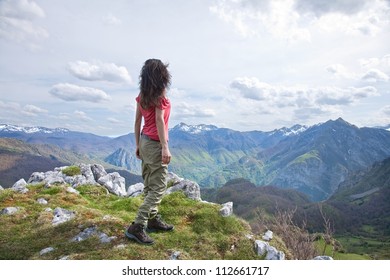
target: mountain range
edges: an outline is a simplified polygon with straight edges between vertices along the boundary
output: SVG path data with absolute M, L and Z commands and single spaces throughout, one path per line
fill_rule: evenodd
M 270 185 L 288 189 L 294 189 L 306 194 L 311 201 L 318 201 L 327 199 L 337 191 L 338 187 L 351 173 L 366 169 L 375 163 L 383 160 L 390 156 L 390 131 L 380 128 L 357 127 L 340 118 L 309 127 L 298 125 L 266 132 L 254 131 L 242 132 L 210 125 L 189 125 L 182 123 L 170 129 L 170 147 L 173 157 L 170 167 L 171 171 L 183 177 L 196 181 L 204 188 L 218 188 L 233 179 L 244 178 L 257 185 Z M 66 129 L 51 129 L 39 127 L 22 127 L 10 125 L 0 125 L 0 137 L 19 139 L 30 145 L 51 145 L 74 154 L 86 157 L 91 161 L 100 161 L 111 167 L 116 166 L 135 174 L 140 174 L 140 162 L 134 156 L 135 143 L 133 133 L 114 138 L 79 132 L 70 131 Z

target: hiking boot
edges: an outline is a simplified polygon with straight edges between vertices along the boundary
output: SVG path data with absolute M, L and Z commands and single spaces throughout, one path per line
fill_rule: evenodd
M 157 215 L 156 217 L 149 220 L 148 221 L 146 230 L 150 232 L 159 231 L 170 231 L 174 229 L 174 226 L 169 224 L 168 224 L 162 220 L 160 215 Z
M 145 226 L 141 224 L 137 224 L 133 222 L 125 232 L 125 235 L 130 239 L 134 240 L 139 243 L 141 244 L 148 245 L 152 245 L 154 242 L 154 240 L 147 235 L 145 231 Z

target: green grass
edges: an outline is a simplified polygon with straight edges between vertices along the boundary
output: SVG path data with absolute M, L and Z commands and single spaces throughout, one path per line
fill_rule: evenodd
M 171 232 L 153 233 L 149 234 L 155 241 L 154 246 L 143 246 L 129 240 L 124 235 L 124 230 L 133 220 L 139 207 L 143 201 L 143 197 L 131 198 L 118 197 L 107 193 L 105 189 L 99 186 L 84 185 L 78 188 L 80 195 L 66 192 L 66 185 L 46 188 L 42 185 L 29 186 L 30 191 L 26 194 L 17 193 L 11 190 L 0 191 L 0 210 L 6 207 L 15 206 L 21 210 L 13 215 L 0 215 L 0 259 L 6 260 L 39 259 L 58 259 L 66 256 L 70 259 L 142 259 L 149 259 L 154 260 L 167 259 L 175 251 L 181 251 L 181 259 L 262 259 L 255 254 L 253 241 L 246 238 L 245 234 L 250 233 L 249 225 L 241 219 L 234 216 L 224 218 L 219 215 L 219 206 L 194 201 L 187 198 L 180 192 L 173 193 L 164 197 L 160 206 L 160 212 L 166 221 L 175 225 L 175 230 Z M 102 245 L 96 236 L 81 242 L 70 242 L 71 239 L 85 229 L 95 225 L 99 231 L 116 238 L 110 243 Z M 52 213 L 44 210 L 49 207 L 53 209 L 60 207 L 76 212 L 76 217 L 72 220 L 57 226 L 50 225 L 53 217 Z M 55 250 L 40 257 L 39 252 L 46 247 L 53 247 Z M 47 205 L 37 204 L 37 198 L 44 198 L 48 201 Z
M 79 166 L 70 166 L 66 167 L 66 168 L 62 170 L 62 173 L 68 176 L 82 175 L 81 174 L 81 170 Z

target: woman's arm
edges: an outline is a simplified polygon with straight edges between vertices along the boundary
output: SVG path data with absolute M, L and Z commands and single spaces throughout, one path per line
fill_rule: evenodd
M 159 109 L 155 107 L 156 123 L 159 139 L 162 146 L 162 163 L 165 164 L 169 164 L 171 159 L 171 154 L 169 150 L 168 143 L 167 139 L 166 138 L 165 128 L 164 119 L 164 110 Z
M 140 134 L 141 130 L 142 115 L 139 106 L 141 105 L 137 102 L 136 114 L 135 118 L 134 129 L 135 138 L 136 146 L 136 156 L 138 159 L 142 159 L 141 158 L 139 151 Z

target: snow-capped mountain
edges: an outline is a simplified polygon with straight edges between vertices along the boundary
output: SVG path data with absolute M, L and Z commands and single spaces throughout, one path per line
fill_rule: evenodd
M 213 125 L 207 125 L 203 124 L 197 125 L 188 125 L 184 123 L 180 123 L 170 130 L 175 130 L 189 133 L 190 134 L 199 134 L 203 132 L 216 130 L 219 128 Z
M 297 135 L 305 131 L 309 128 L 309 126 L 301 125 L 297 124 L 289 128 L 284 127 L 279 129 L 274 130 L 270 132 L 270 135 L 277 134 L 283 135 L 284 136 L 288 136 Z
M 69 130 L 64 128 L 57 128 L 53 129 L 42 127 L 37 126 L 29 127 L 24 127 L 15 125 L 5 124 L 0 124 L 0 132 L 5 132 L 3 133 L 10 132 L 20 132 L 28 134 L 39 133 L 49 134 L 58 133 L 65 133 L 69 132 Z

